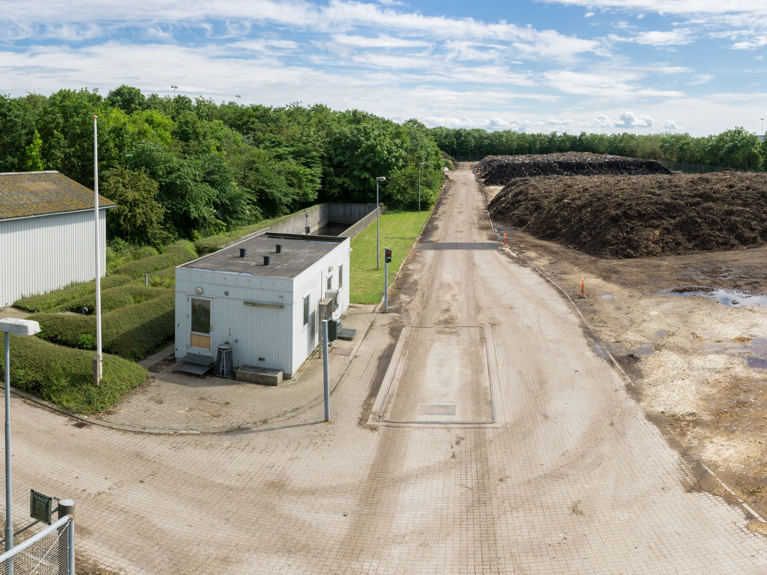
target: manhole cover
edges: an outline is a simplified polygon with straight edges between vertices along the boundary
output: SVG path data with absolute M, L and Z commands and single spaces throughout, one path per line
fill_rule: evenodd
M 421 405 L 419 409 L 419 415 L 434 415 L 455 416 L 456 405 Z
M 200 399 L 196 405 L 196 408 L 202 411 L 209 413 L 218 413 L 221 408 L 221 404 L 208 400 Z

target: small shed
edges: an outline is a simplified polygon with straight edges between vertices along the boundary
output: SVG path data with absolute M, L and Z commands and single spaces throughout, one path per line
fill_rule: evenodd
M 293 376 L 319 343 L 321 327 L 319 313 L 320 301 L 330 296 L 335 297 L 336 307 L 333 316 L 337 318 L 348 308 L 349 300 L 350 238 L 343 237 L 264 233 L 183 265 L 176 268 L 176 358 L 214 361 L 219 346 L 227 343 L 232 346 L 234 367 L 250 366 L 282 371 L 285 380 Z
M 0 173 L 0 308 L 9 305 L 23 296 L 38 294 L 58 289 L 75 282 L 91 281 L 95 278 L 95 257 L 94 192 L 56 171 Z M 101 274 L 105 275 L 106 259 L 106 210 L 116 207 L 113 202 L 100 196 L 99 205 L 99 239 L 101 259 Z

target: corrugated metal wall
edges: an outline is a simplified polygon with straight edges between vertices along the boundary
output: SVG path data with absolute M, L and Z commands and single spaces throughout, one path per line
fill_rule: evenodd
M 88 211 L 0 221 L 0 307 L 9 305 L 21 297 L 55 290 L 75 282 L 89 281 L 95 279 L 94 213 Z M 100 210 L 101 272 L 103 277 L 106 263 L 105 251 L 106 241 L 105 223 L 106 210 Z

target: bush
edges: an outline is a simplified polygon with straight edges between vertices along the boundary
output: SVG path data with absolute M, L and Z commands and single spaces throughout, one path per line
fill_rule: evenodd
M 16 307 L 29 312 L 41 312 L 50 310 L 74 300 L 88 295 L 95 292 L 95 280 L 92 281 L 74 284 L 62 289 L 50 292 L 46 294 L 25 297 L 18 300 L 12 304 Z M 101 286 L 104 290 L 126 284 L 131 281 L 131 278 L 121 275 L 110 275 L 101 279 Z
M 197 258 L 197 253 L 192 243 L 186 240 L 182 240 L 164 248 L 163 253 L 159 255 L 141 259 L 124 265 L 116 269 L 115 272 L 122 275 L 128 276 L 134 279 L 143 277 L 145 273 L 150 273 L 183 264 Z
M 175 336 L 175 292 L 166 292 L 166 294 L 146 302 L 120 308 L 102 317 L 102 343 L 104 351 L 129 359 L 140 359 L 153 352 Z M 91 345 L 91 341 L 82 335 L 96 336 L 96 317 L 92 315 L 81 315 L 46 313 L 31 314 L 28 319 L 38 321 L 42 331 L 38 336 L 50 342 L 72 347 L 83 347 Z
M 174 289 L 175 285 L 175 277 L 176 265 L 168 268 L 154 272 L 149 274 L 148 282 L 150 287 L 157 288 Z M 140 278 L 128 285 L 144 285 L 144 278 Z
M 117 309 L 151 300 L 161 296 L 167 294 L 167 290 L 143 286 L 143 279 L 141 285 L 126 285 L 101 291 L 101 303 L 102 313 L 108 313 Z M 68 311 L 90 315 L 95 313 L 96 302 L 95 293 L 68 303 L 55 309 L 58 311 Z M 87 308 L 88 312 L 82 312 L 83 308 Z
M 12 337 L 10 346 L 11 356 L 11 384 L 19 390 L 33 394 L 70 411 L 81 413 L 93 413 L 102 411 L 116 404 L 124 394 L 146 381 L 147 371 L 134 363 L 111 355 L 103 355 L 103 379 L 98 387 L 93 386 L 93 353 L 54 345 L 34 337 Z M 0 357 L 0 367 L 4 358 Z
M 195 241 L 194 246 L 200 257 L 217 251 L 242 239 L 243 237 L 265 229 L 283 221 L 291 218 L 304 211 L 301 211 L 286 215 L 261 221 L 257 223 L 235 228 L 227 232 L 211 236 Z

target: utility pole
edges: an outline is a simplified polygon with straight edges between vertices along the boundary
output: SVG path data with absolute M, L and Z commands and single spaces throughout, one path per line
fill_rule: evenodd
M 376 257 L 376 269 L 380 269 L 379 261 L 380 259 L 380 231 L 379 227 L 380 215 L 379 187 L 379 183 L 386 180 L 385 177 L 376 177 L 376 205 L 377 217 L 376 221 L 377 227 Z
M 419 165 L 419 187 L 418 204 L 418 208 L 419 214 L 421 211 L 421 169 L 424 165 L 424 162 L 420 162 Z
M 94 114 L 94 206 L 95 228 L 95 257 L 96 307 L 97 351 L 93 366 L 93 371 L 94 385 L 98 386 L 102 378 L 102 332 L 100 274 L 100 251 L 99 247 L 100 243 L 99 206 L 98 181 L 98 155 L 97 122 L 98 116 Z

